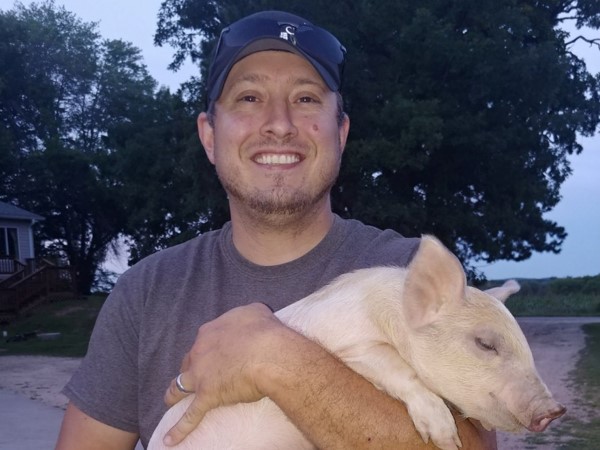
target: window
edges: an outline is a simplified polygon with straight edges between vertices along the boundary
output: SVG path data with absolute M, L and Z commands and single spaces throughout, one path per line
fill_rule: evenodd
M 0 227 L 0 256 L 6 256 L 14 258 L 18 258 L 18 237 L 16 228 L 8 228 Z

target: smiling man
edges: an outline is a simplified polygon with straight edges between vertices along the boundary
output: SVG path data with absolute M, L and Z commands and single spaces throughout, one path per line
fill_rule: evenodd
M 139 436 L 145 446 L 167 407 L 162 398 L 170 405 L 192 392 L 197 394 L 187 413 L 166 438 L 170 445 L 179 442 L 198 424 L 207 410 L 222 405 L 270 397 L 317 448 L 427 448 L 414 428 L 403 404 L 385 395 L 318 345 L 283 325 L 272 313 L 310 294 L 344 272 L 380 265 L 407 265 L 418 247 L 420 239 L 408 239 L 390 230 L 382 231 L 353 220 L 343 220 L 331 211 L 330 192 L 338 174 L 349 129 L 349 119 L 343 112 L 340 90 L 346 50 L 333 35 L 298 16 L 282 12 L 271 11 L 253 14 L 223 29 L 207 81 L 207 111 L 198 116 L 199 135 L 209 160 L 213 163 L 230 202 L 231 221 L 222 228 L 146 258 L 121 276 L 98 318 L 86 359 L 64 390 L 70 400 L 59 438 L 57 449 L 132 449 Z M 464 448 L 495 448 L 494 437 L 467 421 L 457 421 Z
M 321 241 L 331 226 L 332 218 L 329 194 L 339 172 L 342 154 L 349 128 L 349 119 L 344 115 L 339 124 L 337 118 L 337 96 L 327 86 L 311 64 L 305 59 L 291 52 L 270 50 L 257 52 L 243 58 L 232 67 L 211 115 L 200 113 L 198 124 L 200 137 L 210 161 L 215 165 L 219 178 L 229 197 L 234 243 L 242 255 L 259 264 L 271 265 L 284 263 L 303 255 Z M 257 236 L 256 230 L 266 231 Z

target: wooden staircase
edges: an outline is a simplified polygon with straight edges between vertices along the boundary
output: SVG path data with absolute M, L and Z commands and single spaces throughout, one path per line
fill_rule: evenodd
M 58 295 L 76 296 L 75 277 L 71 266 L 59 266 L 45 259 L 40 261 L 31 261 L 26 265 L 14 260 L 16 272 L 0 281 L 0 323 L 10 321 L 41 304 L 51 300 Z

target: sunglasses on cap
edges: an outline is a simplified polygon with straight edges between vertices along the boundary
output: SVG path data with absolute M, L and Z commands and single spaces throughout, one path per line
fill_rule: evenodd
M 336 37 L 324 29 L 317 27 L 300 17 L 288 13 L 276 11 L 266 11 L 246 17 L 234 23 L 222 31 L 215 51 L 207 82 L 207 102 L 216 101 L 219 97 L 226 79 L 233 65 L 242 58 L 256 52 L 271 50 L 282 50 L 298 54 L 309 61 L 332 91 L 339 91 L 341 87 L 346 50 Z

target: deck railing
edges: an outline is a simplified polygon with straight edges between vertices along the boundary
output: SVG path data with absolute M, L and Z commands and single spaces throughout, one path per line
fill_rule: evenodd
M 12 257 L 0 256 L 0 275 L 13 274 L 22 270 L 26 267 L 26 265 Z
M 76 292 L 76 286 L 74 273 L 71 267 L 61 267 L 55 266 L 50 263 L 46 263 L 31 271 L 24 268 L 9 278 L 0 282 L 0 315 L 4 316 L 11 315 L 18 315 L 36 304 L 53 293 L 60 292 Z

